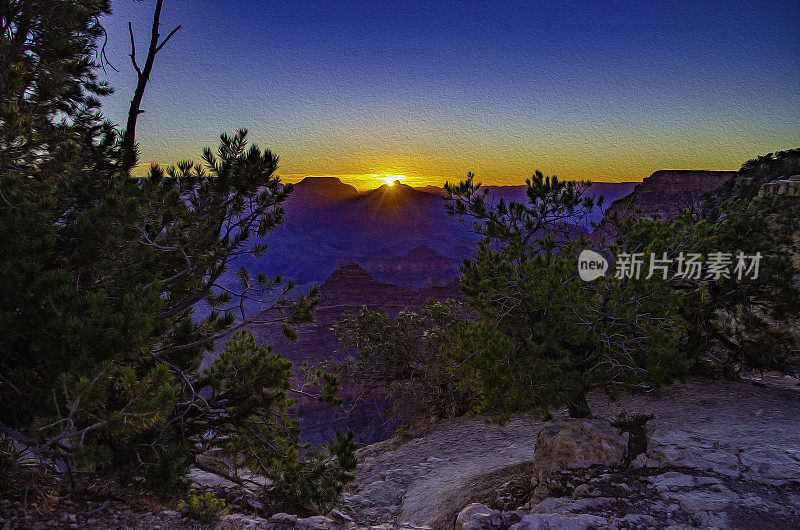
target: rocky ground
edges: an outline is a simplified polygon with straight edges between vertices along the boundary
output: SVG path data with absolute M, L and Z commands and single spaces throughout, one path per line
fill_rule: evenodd
M 457 418 L 440 422 L 368 447 L 359 452 L 360 463 L 356 481 L 342 499 L 342 511 L 357 521 L 373 524 L 402 521 L 420 525 L 447 526 L 447 522 L 453 520 L 465 499 L 487 502 L 497 487 L 519 475 L 524 475 L 530 466 L 539 426 L 523 418 L 516 418 L 504 426 L 488 425 L 477 419 Z
M 4 470 L 0 475 L 0 529 L 21 528 L 39 529 L 48 528 L 163 529 L 188 529 L 203 528 L 203 525 L 183 517 L 168 505 L 132 487 L 123 487 L 113 481 L 82 474 L 75 474 L 75 494 L 69 495 L 70 485 L 65 474 L 33 468 L 24 467 L 16 470 Z
M 562 497 L 549 497 L 529 505 L 527 511 L 605 517 L 583 526 L 664 527 L 672 525 L 753 528 L 800 528 L 800 390 L 795 379 L 773 377 L 760 384 L 694 379 L 648 395 L 625 396 L 612 403 L 598 394 L 590 401 L 596 416 L 612 418 L 624 410 L 630 415 L 643 412 L 654 416 L 646 425 L 645 453 L 630 458 L 630 466 L 621 461 L 598 474 L 574 477 L 567 485 L 573 487 Z M 448 420 L 402 444 L 396 439 L 363 450 L 356 484 L 346 496 L 343 509 L 355 520 L 374 524 L 399 520 L 439 528 L 451 528 L 460 505 L 468 501 L 509 509 L 502 485 L 519 485 L 531 477 L 533 450 L 542 425 L 517 418 L 502 428 L 467 419 Z M 511 527 L 513 518 L 501 521 L 496 525 L 477 527 Z
M 589 400 L 596 417 L 589 420 L 570 420 L 560 415 L 544 425 L 518 416 L 505 425 L 489 425 L 478 419 L 459 418 L 416 427 L 383 442 L 362 448 L 356 480 L 347 490 L 338 509 L 327 516 L 302 519 L 286 514 L 266 519 L 240 514 L 229 515 L 216 524 L 216 528 L 332 529 L 346 528 L 521 529 L 548 528 L 800 528 L 800 387 L 795 379 L 772 377 L 756 383 L 693 379 L 647 395 L 624 396 L 612 403 L 599 394 Z M 50 506 L 25 504 L 20 487 L 15 496 L 0 499 L 0 527 L 171 528 L 199 528 L 203 526 L 179 515 L 168 506 L 136 504 L 119 491 L 92 503 L 55 499 Z M 627 421 L 612 423 L 601 418 L 616 419 L 623 410 Z M 645 423 L 636 414 L 653 415 Z

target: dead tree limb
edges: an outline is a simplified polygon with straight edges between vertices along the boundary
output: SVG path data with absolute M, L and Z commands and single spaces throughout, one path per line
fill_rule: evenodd
M 140 68 L 137 62 L 133 31 L 131 23 L 129 23 L 129 30 L 131 45 L 131 51 L 130 56 L 133 67 L 137 74 L 137 83 L 131 103 L 127 119 L 126 128 L 122 142 L 122 169 L 130 169 L 134 163 L 135 155 L 135 131 L 139 115 L 145 112 L 140 108 L 146 87 L 157 54 L 177 31 L 181 28 L 180 24 L 172 30 L 163 41 L 159 43 L 160 35 L 159 31 L 160 23 L 160 18 L 163 0 L 157 0 L 152 25 L 150 42 L 144 66 Z

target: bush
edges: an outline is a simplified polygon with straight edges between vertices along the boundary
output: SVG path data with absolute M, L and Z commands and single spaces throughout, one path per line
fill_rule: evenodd
M 0 471 L 8 471 L 23 466 L 32 464 L 34 461 L 29 451 L 19 444 L 8 438 L 0 438 Z
M 753 164 L 747 163 L 743 169 L 746 184 L 738 187 L 731 183 L 722 189 L 719 203 L 710 208 L 714 218 L 695 218 L 688 209 L 671 221 L 612 217 L 619 239 L 628 245 L 673 258 L 681 252 L 706 255 L 715 252 L 761 256 L 757 278 L 748 275 L 710 280 L 704 277 L 696 279 L 672 278 L 669 286 L 681 295 L 679 310 L 686 326 L 680 347 L 700 363 L 696 365 L 707 372 L 733 377 L 753 371 L 773 370 L 793 374 L 800 373 L 800 347 L 792 331 L 800 322 L 797 308 L 800 304 L 800 268 L 798 238 L 800 231 L 800 202 L 796 198 L 774 195 L 757 196 L 752 194 L 747 169 Z M 770 173 L 770 164 L 779 164 L 763 156 L 758 166 L 760 172 Z M 796 153 L 794 171 L 800 172 L 800 164 Z M 785 171 L 788 162 L 781 157 L 779 166 Z M 729 196 L 737 190 L 741 195 Z
M 211 492 L 200 493 L 198 490 L 190 489 L 188 499 L 179 505 L 179 511 L 185 516 L 200 522 L 211 523 L 218 521 L 222 517 L 228 514 L 230 510 L 230 505 L 223 499 L 218 498 Z
M 286 512 L 303 516 L 315 514 L 325 514 L 334 508 L 345 486 L 353 480 L 357 462 L 355 454 L 356 448 L 354 433 L 349 432 L 345 434 L 339 433 L 324 446 L 310 452 L 307 445 L 301 459 L 294 462 L 283 460 L 277 472 L 270 475 L 274 482 L 271 486 L 266 487 L 262 498 L 267 509 L 272 512 Z
M 359 351 L 359 357 L 348 365 L 345 377 L 368 391 L 377 389 L 388 392 L 391 409 L 395 414 L 417 413 L 446 417 L 463 414 L 475 404 L 476 397 L 472 391 L 459 386 L 452 372 L 454 366 L 444 355 L 452 334 L 468 317 L 462 304 L 451 300 L 441 301 L 429 300 L 420 312 L 402 311 L 393 320 L 382 310 L 369 310 L 363 307 L 358 313 L 346 312 L 333 328 L 343 344 Z

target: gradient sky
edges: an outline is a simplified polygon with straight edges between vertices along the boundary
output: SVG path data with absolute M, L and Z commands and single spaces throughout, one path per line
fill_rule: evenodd
M 204 145 L 215 146 L 219 133 L 247 127 L 251 140 L 281 155 L 281 174 L 291 181 L 307 175 L 335 175 L 361 188 L 378 183 L 375 174 L 405 175 L 411 185 L 457 180 L 473 170 L 486 183 L 520 183 L 536 169 L 566 178 L 617 181 L 640 180 L 657 169 L 736 169 L 746 160 L 760 154 L 800 146 L 800 2 L 500 2 L 380 2 L 164 0 L 162 35 L 178 23 L 183 26 L 157 57 L 137 131 L 143 162 L 173 163 L 181 159 L 198 159 Z M 106 78 L 117 90 L 105 101 L 106 115 L 123 124 L 136 78 L 129 61 L 128 21 L 133 22 L 141 64 L 147 43 L 154 1 L 112 0 L 113 14 L 103 21 L 109 35 L 107 53 L 119 73 L 109 69 Z

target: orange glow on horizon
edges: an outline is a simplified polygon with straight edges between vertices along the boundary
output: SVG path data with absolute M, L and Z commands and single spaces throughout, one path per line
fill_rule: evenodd
M 345 184 L 355 187 L 359 192 L 363 192 L 376 189 L 383 185 L 393 186 L 398 182 L 414 187 L 421 187 L 433 184 L 441 186 L 449 179 L 441 177 L 420 177 L 397 173 L 367 173 L 363 174 L 284 174 L 280 176 L 283 181 L 295 183 L 308 177 L 312 178 L 319 177 L 333 177 L 338 179 Z
M 336 178 L 345 184 L 350 185 L 360 192 L 364 192 L 376 189 L 384 185 L 393 186 L 398 182 L 415 188 L 423 188 L 428 186 L 443 187 L 446 182 L 456 183 L 465 178 L 466 174 L 460 179 L 435 176 L 421 176 L 405 174 L 382 173 L 348 174 L 290 174 L 279 175 L 284 182 L 296 183 L 306 178 Z M 492 186 L 501 185 L 525 185 L 525 178 L 509 179 L 478 178 L 483 184 Z M 616 182 L 627 182 L 623 180 Z
M 587 155 L 576 161 L 567 156 L 545 155 L 527 160 L 512 156 L 475 162 L 458 160 L 448 163 L 439 163 L 435 160 L 425 158 L 416 160 L 387 156 L 382 160 L 376 156 L 376 160 L 312 160 L 299 166 L 285 163 L 298 158 L 302 159 L 304 153 L 287 154 L 277 173 L 284 182 L 296 183 L 307 177 L 322 177 L 335 178 L 361 192 L 365 192 L 397 181 L 415 188 L 430 186 L 442 187 L 445 182 L 457 183 L 465 179 L 470 170 L 482 184 L 492 186 L 523 185 L 536 169 L 541 169 L 547 176 L 556 175 L 562 180 L 588 180 L 600 183 L 640 182 L 655 171 L 662 169 L 685 170 L 737 170 L 742 163 L 724 163 L 690 152 L 681 157 L 658 156 L 654 153 L 643 151 L 633 160 L 623 160 L 620 154 L 610 158 L 589 150 L 594 157 Z M 148 160 L 139 164 L 134 170 L 135 176 L 143 176 L 147 171 L 150 161 L 163 164 L 165 160 Z M 182 159 L 176 154 L 166 159 Z M 739 156 L 740 161 L 748 160 L 747 156 Z M 753 148 L 753 152 L 770 152 Z M 182 158 L 192 159 L 191 155 Z

